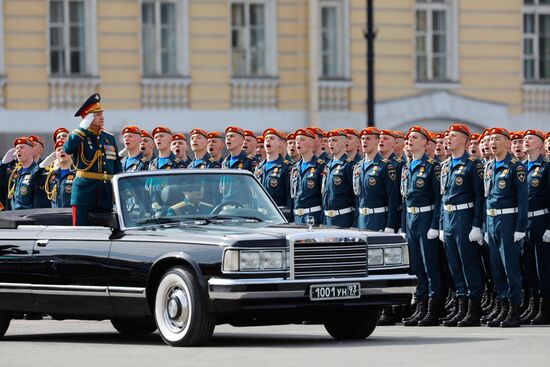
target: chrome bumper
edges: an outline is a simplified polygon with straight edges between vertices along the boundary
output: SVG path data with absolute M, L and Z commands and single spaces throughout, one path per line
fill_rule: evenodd
M 235 279 L 211 278 L 208 283 L 209 298 L 215 300 L 229 300 L 290 299 L 309 298 L 309 286 L 316 284 L 324 284 L 361 283 L 361 297 L 391 296 L 394 295 L 409 295 L 414 292 L 418 279 L 414 276 L 406 274 L 396 274 L 394 275 L 372 275 L 367 277 L 353 278 L 303 279 L 298 280 L 277 278 L 253 279 Z

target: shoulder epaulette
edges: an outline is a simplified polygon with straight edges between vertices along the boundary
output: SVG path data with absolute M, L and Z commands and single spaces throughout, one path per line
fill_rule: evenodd
M 183 161 L 179 158 L 175 158 L 174 161 L 175 163 L 179 163 Z
M 213 205 L 209 203 L 201 201 L 198 203 L 206 206 L 209 207 L 213 207 Z
M 291 162 L 285 159 L 281 162 L 284 164 L 290 164 Z
M 519 160 L 516 158 L 512 158 L 510 162 L 510 163 L 514 164 L 518 162 Z
M 147 163 L 148 161 L 146 157 L 143 157 L 140 159 L 142 163 Z
M 382 157 L 381 162 L 385 163 L 389 162 L 389 159 L 385 158 L 383 158 Z
M 397 157 L 396 156 L 395 161 L 401 163 L 402 162 L 402 158 L 401 157 Z
M 183 201 L 181 202 L 171 206 L 170 209 L 175 210 L 180 209 L 188 205 L 187 204 L 185 201 Z
M 435 163 L 435 160 L 432 158 L 428 158 L 427 161 L 428 163 L 433 164 Z
M 477 158 L 473 156 L 469 156 L 471 157 L 468 157 L 468 160 L 472 161 L 473 163 L 476 159 Z
M 317 163 L 321 164 L 325 164 L 325 161 L 323 159 L 319 159 L 318 158 Z
M 550 163 L 550 158 L 546 158 L 545 157 L 544 162 Z
M 212 156 L 211 158 L 210 156 L 209 161 L 213 163 L 216 162 L 217 162 Z
M 72 133 L 73 133 L 83 138 L 87 137 L 86 136 L 86 134 L 82 131 L 77 129 L 71 132 Z

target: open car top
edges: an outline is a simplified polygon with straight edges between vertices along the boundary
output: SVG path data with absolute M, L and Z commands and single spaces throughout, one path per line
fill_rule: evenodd
M 15 229 L 21 225 L 37 225 L 60 226 L 72 226 L 72 208 L 58 208 L 54 209 L 50 208 L 44 208 L 42 209 L 29 209 L 0 212 L 0 229 Z

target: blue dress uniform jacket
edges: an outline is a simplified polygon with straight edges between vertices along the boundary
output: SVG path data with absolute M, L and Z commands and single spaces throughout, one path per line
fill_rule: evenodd
M 326 151 L 323 151 L 319 157 L 317 158 L 321 160 L 322 160 L 325 165 L 330 159 L 331 159 Z
M 440 189 L 440 165 L 434 160 L 429 158 L 424 154 L 419 163 L 412 169 L 409 161 L 403 168 L 401 180 L 401 190 L 403 201 L 402 229 L 406 229 L 411 266 L 411 270 L 418 279 L 416 297 L 421 300 L 427 298 L 442 299 L 442 284 L 440 270 L 440 247 L 438 239 L 428 239 L 427 234 L 430 229 L 439 230 L 440 202 L 441 198 Z
M 45 187 L 45 191 L 51 204 L 51 208 L 67 208 L 71 206 L 70 201 L 71 201 L 72 187 L 75 176 L 75 171 L 69 170 L 53 169 L 53 167 L 43 168 L 36 166 L 31 175 L 31 182 L 36 185 L 40 185 Z
M 290 162 L 279 156 L 278 159 L 272 162 L 268 162 L 265 160 L 259 163 L 255 170 L 255 175 L 258 180 L 270 195 L 277 205 L 281 207 L 290 207 L 290 173 L 291 167 Z
M 320 224 L 322 216 L 322 197 L 321 193 L 322 179 L 325 164 L 323 160 L 318 158 L 314 155 L 302 171 L 302 159 L 297 162 L 293 167 L 291 174 L 291 196 L 293 199 L 294 222 L 298 224 L 302 223 L 306 223 L 308 217 L 312 217 L 315 221 L 315 224 Z
M 507 299 L 514 304 L 521 304 L 521 296 L 522 281 L 520 265 L 520 244 L 514 242 L 514 232 L 526 232 L 528 215 L 528 191 L 525 168 L 521 162 L 513 157 L 509 153 L 500 165 L 494 160 L 490 162 L 485 173 L 484 179 L 486 202 L 486 224 L 489 241 L 489 249 L 491 270 L 498 298 Z
M 111 181 L 112 175 L 122 172 L 122 168 L 118 153 L 115 136 L 103 130 L 96 132 L 89 129 L 78 128 L 70 133 L 64 145 L 65 153 L 72 155 L 76 170 L 76 177 L 73 182 L 71 198 L 71 205 L 76 207 L 76 225 L 86 225 L 88 212 L 95 210 L 113 210 L 113 194 Z
M 481 269 L 481 261 L 476 244 L 472 244 L 469 239 L 469 234 L 473 227 L 482 228 L 483 218 L 483 165 L 480 161 L 466 153 L 456 161 L 449 159 L 442 164 L 441 183 L 442 203 L 441 228 L 444 232 L 444 242 L 449 268 L 458 297 L 467 297 L 471 299 L 479 300 L 481 296 L 483 287 Z
M 195 168 L 199 169 L 212 168 L 220 168 L 221 166 L 218 161 L 211 157 L 209 153 L 206 153 L 203 157 L 202 159 L 193 159 L 189 165 L 188 164 L 187 168 Z
M 185 168 L 184 162 L 180 159 L 176 157 L 173 153 L 170 153 L 166 160 L 163 160 L 162 163 L 159 163 L 162 158 L 158 156 L 152 159 L 149 165 L 148 170 L 167 170 L 179 168 Z M 158 165 L 161 164 L 161 166 Z
M 14 159 L 12 162 L 6 163 L 1 163 L 0 166 L 0 211 L 7 210 L 9 205 L 8 203 L 7 194 L 8 191 L 7 186 L 8 179 L 15 166 L 16 162 Z
M 233 200 L 243 204 L 248 202 L 250 198 L 250 191 L 241 187 L 234 187 L 234 186 L 230 177 L 223 177 L 220 183 L 220 191 L 222 194 L 222 201 L 226 202 L 227 201 Z M 257 163 L 242 150 L 239 155 L 231 162 L 231 155 L 227 156 L 222 163 L 222 169 L 244 169 L 253 173 Z
M 381 231 L 387 228 L 391 228 L 395 230 L 399 228 L 401 218 L 398 214 L 398 209 L 401 205 L 399 192 L 398 175 L 394 164 L 387 159 L 383 159 L 381 155 L 377 154 L 371 161 L 364 159 L 358 162 L 354 168 L 353 178 L 354 192 L 357 197 L 358 228 L 377 231 Z
M 257 162 L 251 157 L 246 155 L 246 154 L 243 150 L 239 155 L 235 157 L 235 161 L 231 162 L 231 155 L 229 155 L 223 160 L 222 164 L 222 168 L 227 169 L 245 169 L 253 173 L 257 164 Z
M 124 172 L 133 172 L 138 171 L 147 170 L 150 163 L 144 155 L 140 152 L 136 157 L 130 157 L 126 156 L 121 159 L 121 165 Z
M 346 228 L 353 226 L 355 205 L 355 196 L 353 190 L 353 170 L 354 162 L 345 153 L 340 159 L 332 158 L 326 165 L 324 169 L 322 181 L 322 191 L 323 221 L 326 226 L 336 226 Z
M 546 230 L 550 229 L 550 214 L 548 213 L 550 209 L 550 160 L 544 160 L 542 155 L 536 160 L 527 164 L 527 180 L 529 203 L 528 207 L 529 213 L 527 234 L 522 246 L 523 252 L 523 264 L 525 271 L 525 282 L 532 294 L 539 294 L 545 299 L 550 299 L 550 248 L 549 244 L 543 242 L 542 238 Z
M 10 175 L 7 179 L 7 185 L 6 183 L 7 190 L 8 208 L 12 210 L 25 209 L 30 209 L 34 208 L 34 198 L 36 187 L 31 181 L 31 174 L 37 163 L 33 163 L 29 168 L 22 168 L 21 164 L 16 164 L 11 171 Z
M 39 183 L 36 183 L 34 198 L 34 203 L 33 207 L 36 208 L 49 208 L 51 207 L 51 203 L 48 197 L 45 187 L 43 183 L 37 182 Z M 42 161 L 42 159 L 41 159 L 35 164 L 39 165 Z

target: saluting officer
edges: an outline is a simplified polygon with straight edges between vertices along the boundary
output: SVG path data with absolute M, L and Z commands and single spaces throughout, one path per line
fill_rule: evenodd
M 440 238 L 445 244 L 445 250 L 450 271 L 458 300 L 458 312 L 451 318 L 442 323 L 446 326 L 480 326 L 481 308 L 481 299 L 483 288 L 481 269 L 481 260 L 477 246 L 477 242 L 482 240 L 483 206 L 483 166 L 481 162 L 467 153 L 466 149 L 470 134 L 468 127 L 461 124 L 452 124 L 448 130 L 449 149 L 452 154 L 452 158 L 443 162 L 441 178 L 442 210 L 442 225 Z
M 246 169 L 253 173 L 257 163 L 257 161 L 249 157 L 242 148 L 245 137 L 245 133 L 242 129 L 235 126 L 230 126 L 225 129 L 225 141 L 227 149 L 231 154 L 223 160 L 222 168 L 227 169 Z
M 94 211 L 107 211 L 113 209 L 113 196 L 111 180 L 114 174 L 122 172 L 115 137 L 111 134 L 103 130 L 104 118 L 99 94 L 93 94 L 76 113 L 74 117 L 81 117 L 82 121 L 77 129 L 70 133 L 64 145 L 65 152 L 72 155 L 76 168 L 76 177 L 72 185 L 71 204 L 73 208 L 73 225 L 86 225 L 88 221 L 88 213 Z
M 332 157 L 324 168 L 322 184 L 322 203 L 324 215 L 323 221 L 326 226 L 336 226 L 346 228 L 352 227 L 354 222 L 354 213 L 355 199 L 352 179 L 354 162 L 346 153 L 347 135 L 344 130 L 337 129 L 327 132 L 328 143 L 328 147 Z
M 255 169 L 255 176 L 279 207 L 290 207 L 290 162 L 284 159 L 280 154 L 280 147 L 282 144 L 282 140 L 277 130 L 273 128 L 267 128 L 263 134 L 264 144 L 266 155 L 266 159 L 260 162 Z
M 490 145 L 495 158 L 487 167 L 484 178 L 486 202 L 486 215 L 487 231 L 492 275 L 500 302 L 500 313 L 486 324 L 490 327 L 520 327 L 520 310 L 522 295 L 522 281 L 520 264 L 521 242 L 526 234 L 528 214 L 528 190 L 526 180 L 526 170 L 522 163 L 509 153 L 510 145 L 510 135 L 508 131 L 502 128 L 493 128 L 490 132 Z
M 157 157 L 153 159 L 149 165 L 149 170 L 166 170 L 178 168 L 183 168 L 183 162 L 171 151 L 172 134 L 171 130 L 164 126 L 158 126 L 154 128 L 152 133 L 158 153 Z
M 293 167 L 291 174 L 291 196 L 293 199 L 293 210 L 295 224 L 307 223 L 309 218 L 316 224 L 321 224 L 322 204 L 321 191 L 322 179 L 325 163 L 314 154 L 313 150 L 315 142 L 315 134 L 308 129 L 299 129 L 295 132 L 296 140 L 296 148 L 301 158 Z
M 188 168 L 197 168 L 201 169 L 210 168 L 220 168 L 219 162 L 215 159 L 207 152 L 208 138 L 208 134 L 204 129 L 196 128 L 190 131 L 191 150 L 192 150 L 194 154 L 194 158 L 188 166 Z
M 141 137 L 141 129 L 136 126 L 128 126 L 122 129 L 123 140 L 127 154 L 120 161 L 124 172 L 132 172 L 146 170 L 148 169 L 149 162 L 140 149 Z
M 36 165 L 33 156 L 33 143 L 26 137 L 21 137 L 14 140 L 14 154 L 16 161 L 15 165 L 10 165 L 11 161 L 2 165 L 2 186 L 7 188 L 7 207 L 12 210 L 25 209 L 30 209 L 34 208 L 34 198 L 36 186 L 32 184 L 30 180 L 32 172 Z
M 549 213 L 550 203 L 550 160 L 545 160 L 542 154 L 544 141 L 544 135 L 541 131 L 529 129 L 525 133 L 523 139 L 523 147 L 528 156 L 527 169 L 527 181 L 529 196 L 527 235 L 523 243 L 524 252 L 528 249 L 533 252 L 533 257 L 527 258 L 526 271 L 531 292 L 529 307 L 522 316 L 521 323 L 526 324 L 543 325 L 550 324 L 550 217 Z
M 402 175 L 401 188 L 403 203 L 402 228 L 406 229 L 411 266 L 411 270 L 418 278 L 416 296 L 419 301 L 416 315 L 403 323 L 406 326 L 435 326 L 440 324 L 438 320 L 442 298 L 442 281 L 440 271 L 440 250 L 438 242 L 439 230 L 440 204 L 441 197 L 440 190 L 440 166 L 435 160 L 429 159 L 425 153 L 425 148 L 429 138 L 429 132 L 422 127 L 414 126 L 409 129 L 407 136 L 407 148 L 412 152 L 412 160 L 405 165 Z
M 54 152 L 38 165 L 36 166 L 31 175 L 31 184 L 43 186 L 50 202 L 52 208 L 67 208 L 71 207 L 71 201 L 72 187 L 75 177 L 75 171 L 71 157 L 63 150 L 64 140 L 59 140 L 55 143 Z M 55 160 L 56 164 L 52 164 Z
M 361 147 L 365 157 L 355 165 L 353 175 L 353 185 L 355 194 L 358 199 L 357 203 L 358 207 L 358 228 L 364 230 L 383 231 L 394 234 L 399 225 L 400 218 L 397 210 L 400 205 L 399 185 L 397 179 L 397 173 L 393 164 L 387 159 L 383 159 L 381 155 L 378 151 L 378 144 L 380 131 L 376 128 L 371 127 L 361 130 Z

